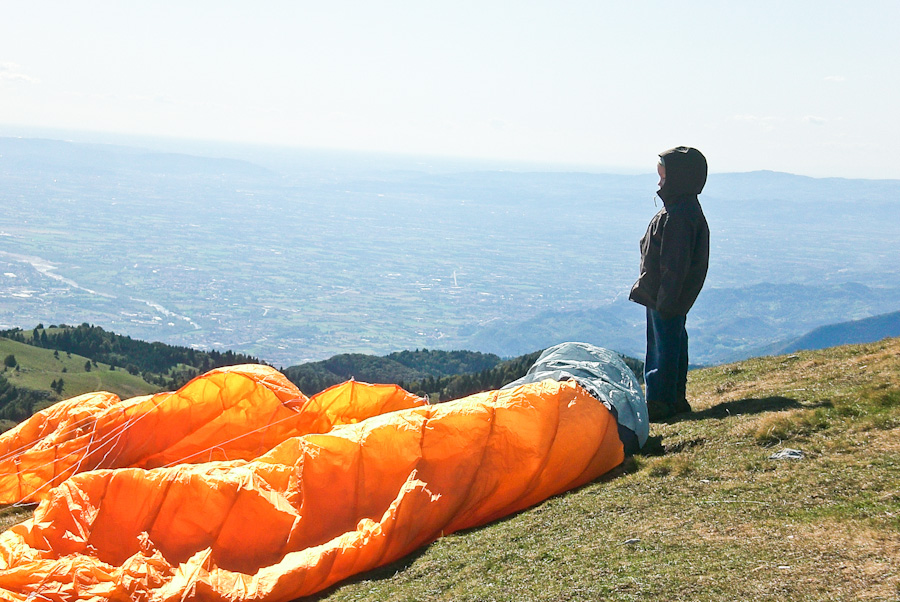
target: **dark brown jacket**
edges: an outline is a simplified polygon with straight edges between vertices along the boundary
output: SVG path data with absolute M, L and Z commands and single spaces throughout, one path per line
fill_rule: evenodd
M 709 229 L 697 196 L 705 185 L 707 174 L 706 160 L 700 152 L 693 148 L 677 147 L 661 154 L 666 168 L 665 183 L 657 194 L 663 199 L 664 208 L 655 215 L 641 241 L 641 255 L 640 276 L 632 288 L 629 299 L 656 310 L 665 318 L 688 314 L 704 283 L 708 268 L 709 252 Z

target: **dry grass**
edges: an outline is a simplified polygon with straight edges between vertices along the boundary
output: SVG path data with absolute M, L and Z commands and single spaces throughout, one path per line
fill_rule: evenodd
M 35 506 L 31 505 L 25 505 L 23 506 L 8 506 L 0 509 L 0 531 L 4 531 L 17 524 L 31 518 Z
M 496 524 L 440 540 L 418 555 L 325 593 L 326 600 L 707 600 L 900 600 L 900 385 L 900 339 L 875 344 L 759 359 L 692 372 L 688 391 L 696 412 L 679 420 L 653 426 L 651 443 L 611 480 L 595 483 Z M 804 460 L 769 460 L 770 454 L 786 446 L 804 451 Z
M 696 411 L 671 422 L 653 425 L 650 443 L 611 477 L 549 500 L 532 509 L 488 526 L 449 536 L 400 561 L 324 592 L 319 598 L 331 601 L 438 601 L 605 600 L 732 601 L 900 600 L 900 338 L 874 344 L 764 358 L 691 372 L 688 392 Z M 771 460 L 772 453 L 786 447 L 804 451 L 802 460 Z

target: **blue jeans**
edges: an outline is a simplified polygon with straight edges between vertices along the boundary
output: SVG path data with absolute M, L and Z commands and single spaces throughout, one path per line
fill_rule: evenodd
M 688 366 L 688 338 L 685 326 L 686 316 L 678 316 L 665 320 L 657 310 L 647 308 L 647 348 L 644 370 L 646 399 L 662 403 L 674 409 L 678 407 L 678 402 L 685 400 L 686 382 Z

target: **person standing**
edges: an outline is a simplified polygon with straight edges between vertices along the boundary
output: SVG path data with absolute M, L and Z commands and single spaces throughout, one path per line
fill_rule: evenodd
M 709 257 L 709 229 L 698 198 L 706 182 L 708 170 L 706 157 L 696 148 L 679 146 L 659 154 L 658 171 L 660 177 L 658 195 L 665 205 L 653 218 L 640 242 L 641 252 L 640 275 L 631 290 L 629 299 L 646 307 L 647 327 L 647 347 L 644 372 L 647 405 L 650 421 L 658 421 L 692 410 L 685 395 L 688 364 L 688 338 L 685 326 L 686 317 L 702 288 L 707 274 Z

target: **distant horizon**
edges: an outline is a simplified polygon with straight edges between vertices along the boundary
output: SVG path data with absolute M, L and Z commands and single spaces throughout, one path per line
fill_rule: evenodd
M 39 126 L 21 126 L 0 123 L 0 137 L 34 139 L 44 139 L 86 144 L 103 144 L 138 147 L 159 152 L 174 152 L 214 157 L 213 153 L 232 148 L 250 149 L 255 148 L 288 153 L 335 154 L 390 157 L 400 160 L 406 159 L 413 160 L 429 159 L 442 162 L 478 165 L 489 164 L 495 169 L 511 168 L 515 166 L 543 167 L 553 171 L 561 171 L 569 169 L 584 170 L 589 173 L 611 173 L 619 175 L 638 175 L 653 172 L 655 163 L 650 161 L 648 168 L 620 165 L 601 165 L 546 161 L 531 161 L 500 157 L 446 155 L 430 153 L 420 153 L 358 148 L 296 146 L 273 143 L 262 143 L 230 140 L 161 136 L 137 133 L 108 132 Z
M 537 173 L 543 172 L 604 174 L 630 176 L 655 175 L 653 165 L 645 169 L 638 167 L 551 162 L 541 162 L 489 157 L 472 157 L 426 154 L 416 154 L 382 150 L 343 148 L 320 148 L 221 140 L 181 138 L 143 134 L 105 132 L 36 126 L 14 126 L 0 123 L 0 138 L 14 138 L 66 142 L 78 144 L 120 146 L 162 153 L 173 153 L 211 158 L 234 159 L 255 163 L 254 156 L 246 154 L 251 148 L 284 154 L 337 155 L 384 159 L 391 163 L 434 161 L 442 166 L 437 171 L 455 171 L 465 168 L 481 171 L 514 171 Z M 741 171 L 710 170 L 710 175 L 751 174 L 756 173 L 778 173 L 815 179 L 895 181 L 900 178 L 883 178 L 836 175 L 820 176 L 768 168 Z

